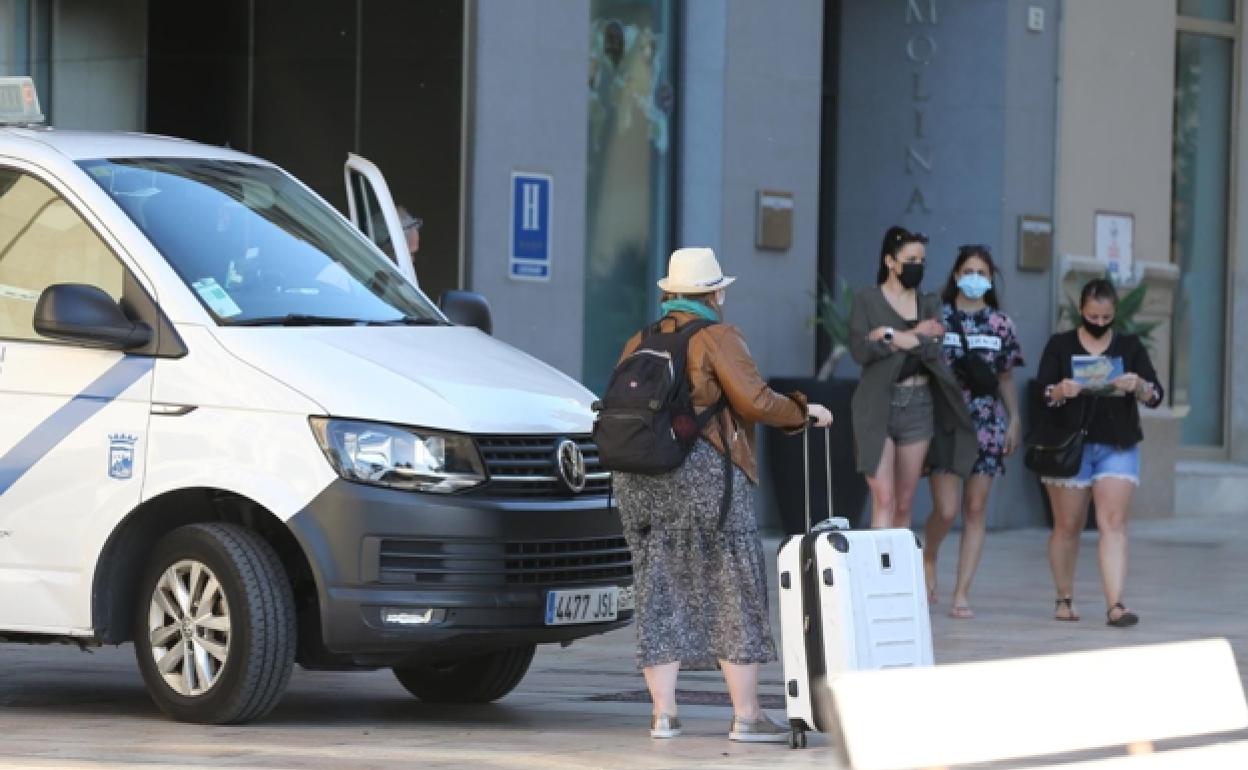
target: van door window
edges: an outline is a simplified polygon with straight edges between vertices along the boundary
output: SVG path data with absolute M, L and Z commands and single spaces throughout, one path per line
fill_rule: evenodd
M 344 168 L 348 197 L 349 216 L 358 229 L 374 242 L 407 279 L 414 284 L 418 283 L 413 258 L 412 246 L 408 243 L 407 227 L 416 221 L 409 213 L 401 216 L 384 177 L 374 163 L 362 157 L 349 152 Z
M 389 236 L 380 203 L 369 181 L 361 174 L 355 171 L 350 171 L 352 197 L 359 221 L 358 225 L 363 233 L 381 249 L 391 261 L 397 263 L 394 247 Z
M 48 341 L 33 330 L 33 318 L 37 300 L 46 287 L 60 283 L 82 283 L 97 286 L 118 301 L 122 298 L 125 269 L 95 232 L 55 190 L 26 173 L 0 167 L 0 338 Z

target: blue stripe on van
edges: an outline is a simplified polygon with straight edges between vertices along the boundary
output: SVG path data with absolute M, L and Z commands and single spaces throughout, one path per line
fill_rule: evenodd
M 112 402 L 153 368 L 154 359 L 147 357 L 134 357 L 126 356 L 42 422 L 0 458 L 0 495 L 4 494 L 41 459 L 87 420 Z

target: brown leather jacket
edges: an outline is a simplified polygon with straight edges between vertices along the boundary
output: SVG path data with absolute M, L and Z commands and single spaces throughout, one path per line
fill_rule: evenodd
M 720 452 L 724 452 L 724 434 L 730 430 L 729 441 L 733 461 L 755 484 L 759 481 L 754 449 L 755 425 L 759 423 L 790 430 L 799 430 L 804 426 L 807 412 L 805 395 L 795 392 L 787 397 L 769 388 L 760 373 L 738 328 L 727 324 L 716 324 L 694 334 L 689 343 L 687 367 L 693 405 L 698 414 L 717 403 L 722 395 L 726 395 L 729 407 L 708 424 L 702 435 Z M 675 313 L 663 318 L 664 330 L 697 319 L 692 313 Z M 634 352 L 641 342 L 643 332 L 638 332 L 625 346 L 621 360 Z

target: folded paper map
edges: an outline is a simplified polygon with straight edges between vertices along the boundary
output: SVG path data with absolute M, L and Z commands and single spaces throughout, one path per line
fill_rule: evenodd
M 1113 356 L 1073 355 L 1072 360 L 1072 378 L 1081 385 L 1084 391 L 1094 395 L 1124 395 L 1119 391 L 1115 390 L 1112 384 L 1113 380 L 1125 373 L 1122 357 Z

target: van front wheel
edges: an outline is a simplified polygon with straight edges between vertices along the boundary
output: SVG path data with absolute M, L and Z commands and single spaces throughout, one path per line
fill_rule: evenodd
M 214 724 L 243 723 L 264 716 L 275 706 L 288 684 L 295 654 L 296 628 L 293 593 L 276 552 L 257 533 L 233 524 L 211 523 L 183 526 L 159 540 L 140 588 L 134 620 L 135 654 L 150 695 L 163 712 L 180 721 Z
M 425 702 L 440 703 L 485 703 L 497 700 L 511 692 L 519 683 L 527 672 L 535 652 L 535 645 L 528 645 L 447 663 L 396 666 L 393 670 L 399 682 L 413 695 Z

